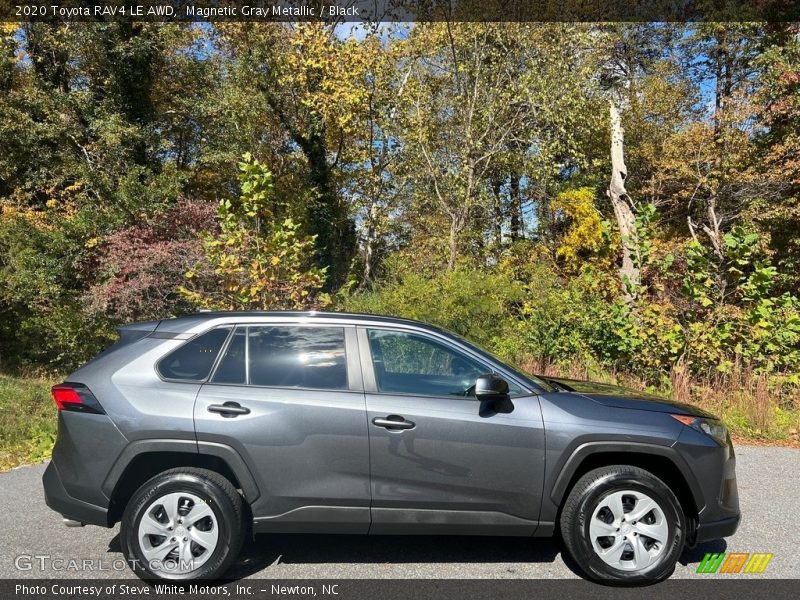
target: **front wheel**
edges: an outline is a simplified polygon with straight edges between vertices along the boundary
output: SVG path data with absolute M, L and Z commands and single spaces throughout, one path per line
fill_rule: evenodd
M 174 580 L 215 579 L 221 576 L 236 558 L 243 542 L 244 528 L 241 496 L 227 479 L 212 471 L 194 468 L 179 468 L 166 471 L 150 479 L 133 494 L 123 514 L 120 533 L 123 554 L 135 573 L 141 578 L 147 580 L 167 579 Z
M 628 583 L 660 581 L 670 575 L 683 548 L 686 528 L 684 515 L 678 500 L 672 491 L 659 478 L 647 471 L 633 466 L 617 465 L 595 469 L 583 475 L 573 487 L 563 507 L 561 519 L 561 532 L 567 550 L 580 567 L 593 579 L 610 582 Z

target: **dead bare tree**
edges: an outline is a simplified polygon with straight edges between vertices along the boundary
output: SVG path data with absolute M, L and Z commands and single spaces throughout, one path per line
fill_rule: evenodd
M 634 207 L 626 188 L 627 169 L 624 159 L 624 130 L 622 126 L 619 105 L 619 95 L 612 91 L 609 98 L 611 139 L 610 151 L 612 172 L 607 194 L 612 204 L 621 239 L 622 253 L 622 260 L 619 273 L 624 285 L 624 298 L 629 305 L 636 300 L 636 291 L 639 287 L 640 281 L 640 259 L 638 247 L 638 235 Z

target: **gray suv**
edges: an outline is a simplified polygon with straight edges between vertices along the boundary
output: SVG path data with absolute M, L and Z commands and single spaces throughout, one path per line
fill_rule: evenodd
M 560 533 L 567 550 L 590 578 L 614 582 L 654 581 L 667 577 L 685 546 L 733 534 L 740 520 L 733 448 L 723 423 L 693 407 L 607 385 L 527 375 L 460 337 L 423 323 L 379 316 L 306 312 L 201 313 L 122 327 L 118 342 L 53 388 L 59 423 L 58 438 L 43 479 L 47 504 L 71 525 L 121 526 L 121 549 L 136 574 L 145 579 L 220 578 L 236 558 L 247 532 L 549 536 Z

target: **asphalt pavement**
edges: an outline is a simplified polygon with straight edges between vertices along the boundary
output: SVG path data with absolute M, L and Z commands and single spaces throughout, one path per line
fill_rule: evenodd
M 278 535 L 257 535 L 254 541 L 249 541 L 229 577 L 344 579 L 377 578 L 530 578 L 543 579 L 580 577 L 571 561 L 563 556 L 560 545 L 551 539 L 484 537 L 457 537 Z M 45 506 L 41 482 L 44 465 L 34 465 L 0 473 L 0 578 L 109 578 L 134 577 L 123 563 L 117 530 L 97 527 L 67 528 L 61 524 L 61 517 Z M 768 552 L 774 555 L 764 574 L 732 577 L 800 578 L 800 449 L 737 446 L 737 473 L 743 521 L 734 537 L 703 544 L 684 553 L 672 577 L 677 578 L 709 577 L 695 572 L 705 552 Z

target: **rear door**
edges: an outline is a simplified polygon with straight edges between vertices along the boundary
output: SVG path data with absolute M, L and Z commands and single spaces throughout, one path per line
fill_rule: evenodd
M 544 470 L 544 431 L 538 398 L 510 380 L 513 411 L 500 415 L 474 398 L 474 383 L 478 376 L 494 370 L 488 362 L 443 338 L 424 332 L 378 327 L 359 328 L 359 343 L 362 359 L 369 426 L 372 502 L 372 533 L 433 533 L 531 535 L 536 529 L 541 501 Z
M 261 495 L 252 508 L 256 531 L 324 531 L 365 533 L 369 525 L 369 452 L 364 398 L 354 328 L 336 325 L 275 325 L 237 325 L 208 383 L 202 386 L 195 405 L 194 416 L 198 442 L 222 443 L 232 447 L 241 455 L 257 482 Z

